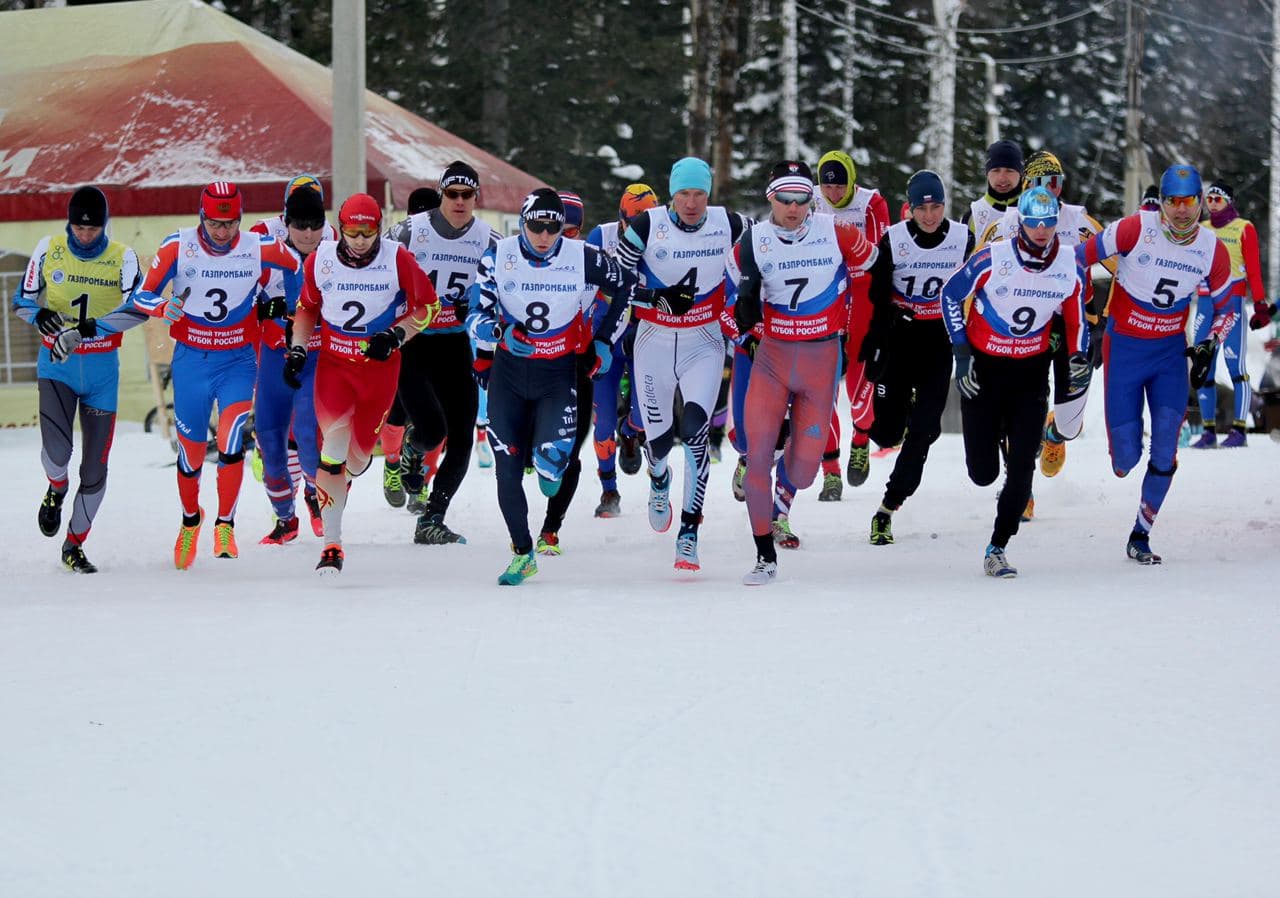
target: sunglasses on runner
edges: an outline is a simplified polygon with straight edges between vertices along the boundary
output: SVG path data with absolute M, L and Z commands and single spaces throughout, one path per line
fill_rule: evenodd
M 1064 182 L 1064 176 L 1055 174 L 1056 175 L 1046 175 L 1035 177 L 1030 179 L 1030 187 L 1043 187 L 1051 191 L 1056 191 L 1060 190 Z
M 471 200 L 477 192 L 473 189 L 454 189 L 450 188 L 444 190 L 443 194 L 445 198 L 453 200 Z
M 239 226 L 240 218 L 227 220 L 213 219 L 206 218 L 204 222 L 207 228 L 212 230 L 216 229 L 221 231 L 234 229 Z
M 342 230 L 343 235 L 352 238 L 370 238 L 376 236 L 378 232 L 377 226 L 373 224 L 359 224 L 355 225 L 343 225 Z
M 1162 198 L 1162 203 L 1167 206 L 1174 207 L 1192 207 L 1199 203 L 1199 197 L 1195 196 L 1169 196 Z
M 562 223 L 555 221 L 538 221 L 526 221 L 525 225 L 532 234 L 558 234 L 562 229 Z
M 322 230 L 326 224 L 325 219 L 312 220 L 314 219 L 303 219 L 297 220 L 291 219 L 286 221 L 287 226 L 301 230 L 308 231 Z
M 808 205 L 812 200 L 812 193 L 805 191 L 790 191 L 784 190 L 774 193 L 772 198 L 784 204 L 799 205 Z
M 1021 220 L 1024 227 L 1028 229 L 1033 229 L 1043 227 L 1056 228 L 1058 219 L 1054 217 L 1028 218 L 1024 217 Z
M 1224 204 L 1228 202 L 1227 198 L 1223 195 L 1218 193 L 1209 193 L 1206 197 L 1206 203 L 1222 203 Z

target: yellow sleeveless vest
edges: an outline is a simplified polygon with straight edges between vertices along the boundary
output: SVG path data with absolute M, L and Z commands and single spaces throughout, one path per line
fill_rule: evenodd
M 1215 228 L 1210 225 L 1209 229 L 1223 242 L 1228 250 L 1230 258 L 1233 278 L 1240 280 L 1245 279 L 1245 271 L 1241 245 L 1241 238 L 1244 228 L 1251 223 L 1243 218 L 1236 218 L 1229 222 L 1221 228 Z
M 90 260 L 79 259 L 70 251 L 66 234 L 50 237 L 42 269 L 47 307 L 61 314 L 70 324 L 105 315 L 122 304 L 121 271 L 127 246 L 112 240 L 102 254 Z M 110 350 L 120 346 L 121 334 L 84 341 L 79 352 L 86 352 Z

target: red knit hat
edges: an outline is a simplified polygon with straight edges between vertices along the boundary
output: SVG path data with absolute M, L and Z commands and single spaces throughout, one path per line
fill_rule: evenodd
M 223 181 L 215 181 L 206 186 L 201 192 L 201 211 L 204 218 L 218 220 L 236 220 L 242 218 L 242 196 L 235 183 Z
M 342 205 L 338 215 L 340 225 L 372 225 L 376 228 L 380 228 L 382 213 L 377 201 L 370 195 L 361 193 L 351 195 Z

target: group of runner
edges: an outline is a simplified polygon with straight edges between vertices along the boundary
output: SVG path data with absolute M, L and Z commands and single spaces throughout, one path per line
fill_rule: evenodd
M 846 479 L 854 487 L 869 478 L 870 443 L 899 449 L 868 533 L 873 546 L 893 543 L 892 515 L 917 489 L 955 379 L 969 476 L 983 486 L 1006 474 L 982 567 L 995 578 L 1017 575 L 1005 549 L 1033 508 L 1032 472 L 1056 476 L 1081 425 L 1094 370 L 1101 365 L 1113 472 L 1123 477 L 1141 461 L 1144 402 L 1152 436 L 1139 509 L 1124 551 L 1140 564 L 1160 563 L 1148 540 L 1173 475 L 1189 385 L 1200 389 L 1207 425 L 1200 447 L 1214 445 L 1212 368 L 1222 344 L 1236 389 L 1235 425 L 1223 446 L 1243 445 L 1248 385 L 1244 369 L 1244 301 L 1253 298 L 1252 326 L 1268 325 L 1274 309 L 1262 296 L 1253 226 L 1237 216 L 1228 184 L 1203 185 L 1196 168 L 1180 163 L 1163 172 L 1154 205 L 1103 227 L 1080 207 L 1060 201 L 1067 175 L 1054 155 L 1001 139 L 987 148 L 987 191 L 956 221 L 945 215 L 947 186 L 930 170 L 910 176 L 900 221 L 890 223 L 886 198 L 859 182 L 849 153 L 829 151 L 814 170 L 797 159 L 774 164 L 762 186 L 769 213 L 758 221 L 710 203 L 714 175 L 705 161 L 688 156 L 672 165 L 665 204 L 648 184 L 628 185 L 616 215 L 582 237 L 585 210 L 577 194 L 540 188 L 523 201 L 518 233 L 503 238 L 476 215 L 481 178 L 465 161 L 449 164 L 432 190 L 414 191 L 409 217 L 384 230 L 380 205 L 364 193 L 347 198 L 330 226 L 319 180 L 301 175 L 287 185 L 283 212 L 241 232 L 242 193 L 230 182 L 213 182 L 201 192 L 198 223 L 166 237 L 144 274 L 132 250 L 109 238 L 106 197 L 91 186 L 71 196 L 66 232 L 40 241 L 14 303 L 15 311 L 43 334 L 38 364 L 43 465 L 49 482 L 37 518 L 45 536 L 60 533 L 77 406 L 83 439 L 80 479 L 60 556 L 68 570 L 94 572 L 82 549 L 103 495 L 115 415 L 121 333 L 151 317 L 164 317 L 177 344 L 172 365 L 182 520 L 174 548 L 175 567 L 192 567 L 206 516 L 198 495 L 211 411 L 218 407 L 214 557 L 236 558 L 235 520 L 250 412 L 275 526 L 260 542 L 279 545 L 298 538 L 298 487 L 323 547 L 317 569 L 330 574 L 343 567 L 342 517 L 351 480 L 367 469 L 380 440 L 386 501 L 416 511 L 415 543 L 466 543 L 445 521 L 480 436 L 513 551 L 498 583 L 514 585 L 537 573 L 537 555 L 561 552 L 559 532 L 580 480 L 580 451 L 591 435 L 601 487 L 597 518 L 621 513 L 617 474 L 647 467 L 649 524 L 660 534 L 676 524 L 671 454 L 678 444 L 686 461 L 673 561 L 676 570 L 699 571 L 698 539 L 721 407 L 733 405 L 734 494 L 747 505 L 756 558 L 743 582 L 764 585 L 777 577 L 778 550 L 801 545 L 789 519 L 795 494 L 821 478 L 820 501 L 842 498 L 837 387 L 843 379 L 853 413 Z M 523 483 L 532 472 L 549 504 L 535 539 Z M 1114 272 L 1108 296 L 1094 291 L 1090 270 L 1100 262 Z M 1185 337 L 1192 308 L 1197 310 L 1193 343 Z

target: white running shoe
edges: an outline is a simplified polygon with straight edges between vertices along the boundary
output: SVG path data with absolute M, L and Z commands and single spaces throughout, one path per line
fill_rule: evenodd
M 777 571 L 777 562 L 767 561 L 759 557 L 753 569 L 743 576 L 743 584 L 749 586 L 769 585 L 776 577 Z
M 1017 570 L 1008 561 L 1003 549 L 990 544 L 986 551 L 984 559 L 984 570 L 987 575 L 999 578 L 1012 578 L 1017 576 Z

